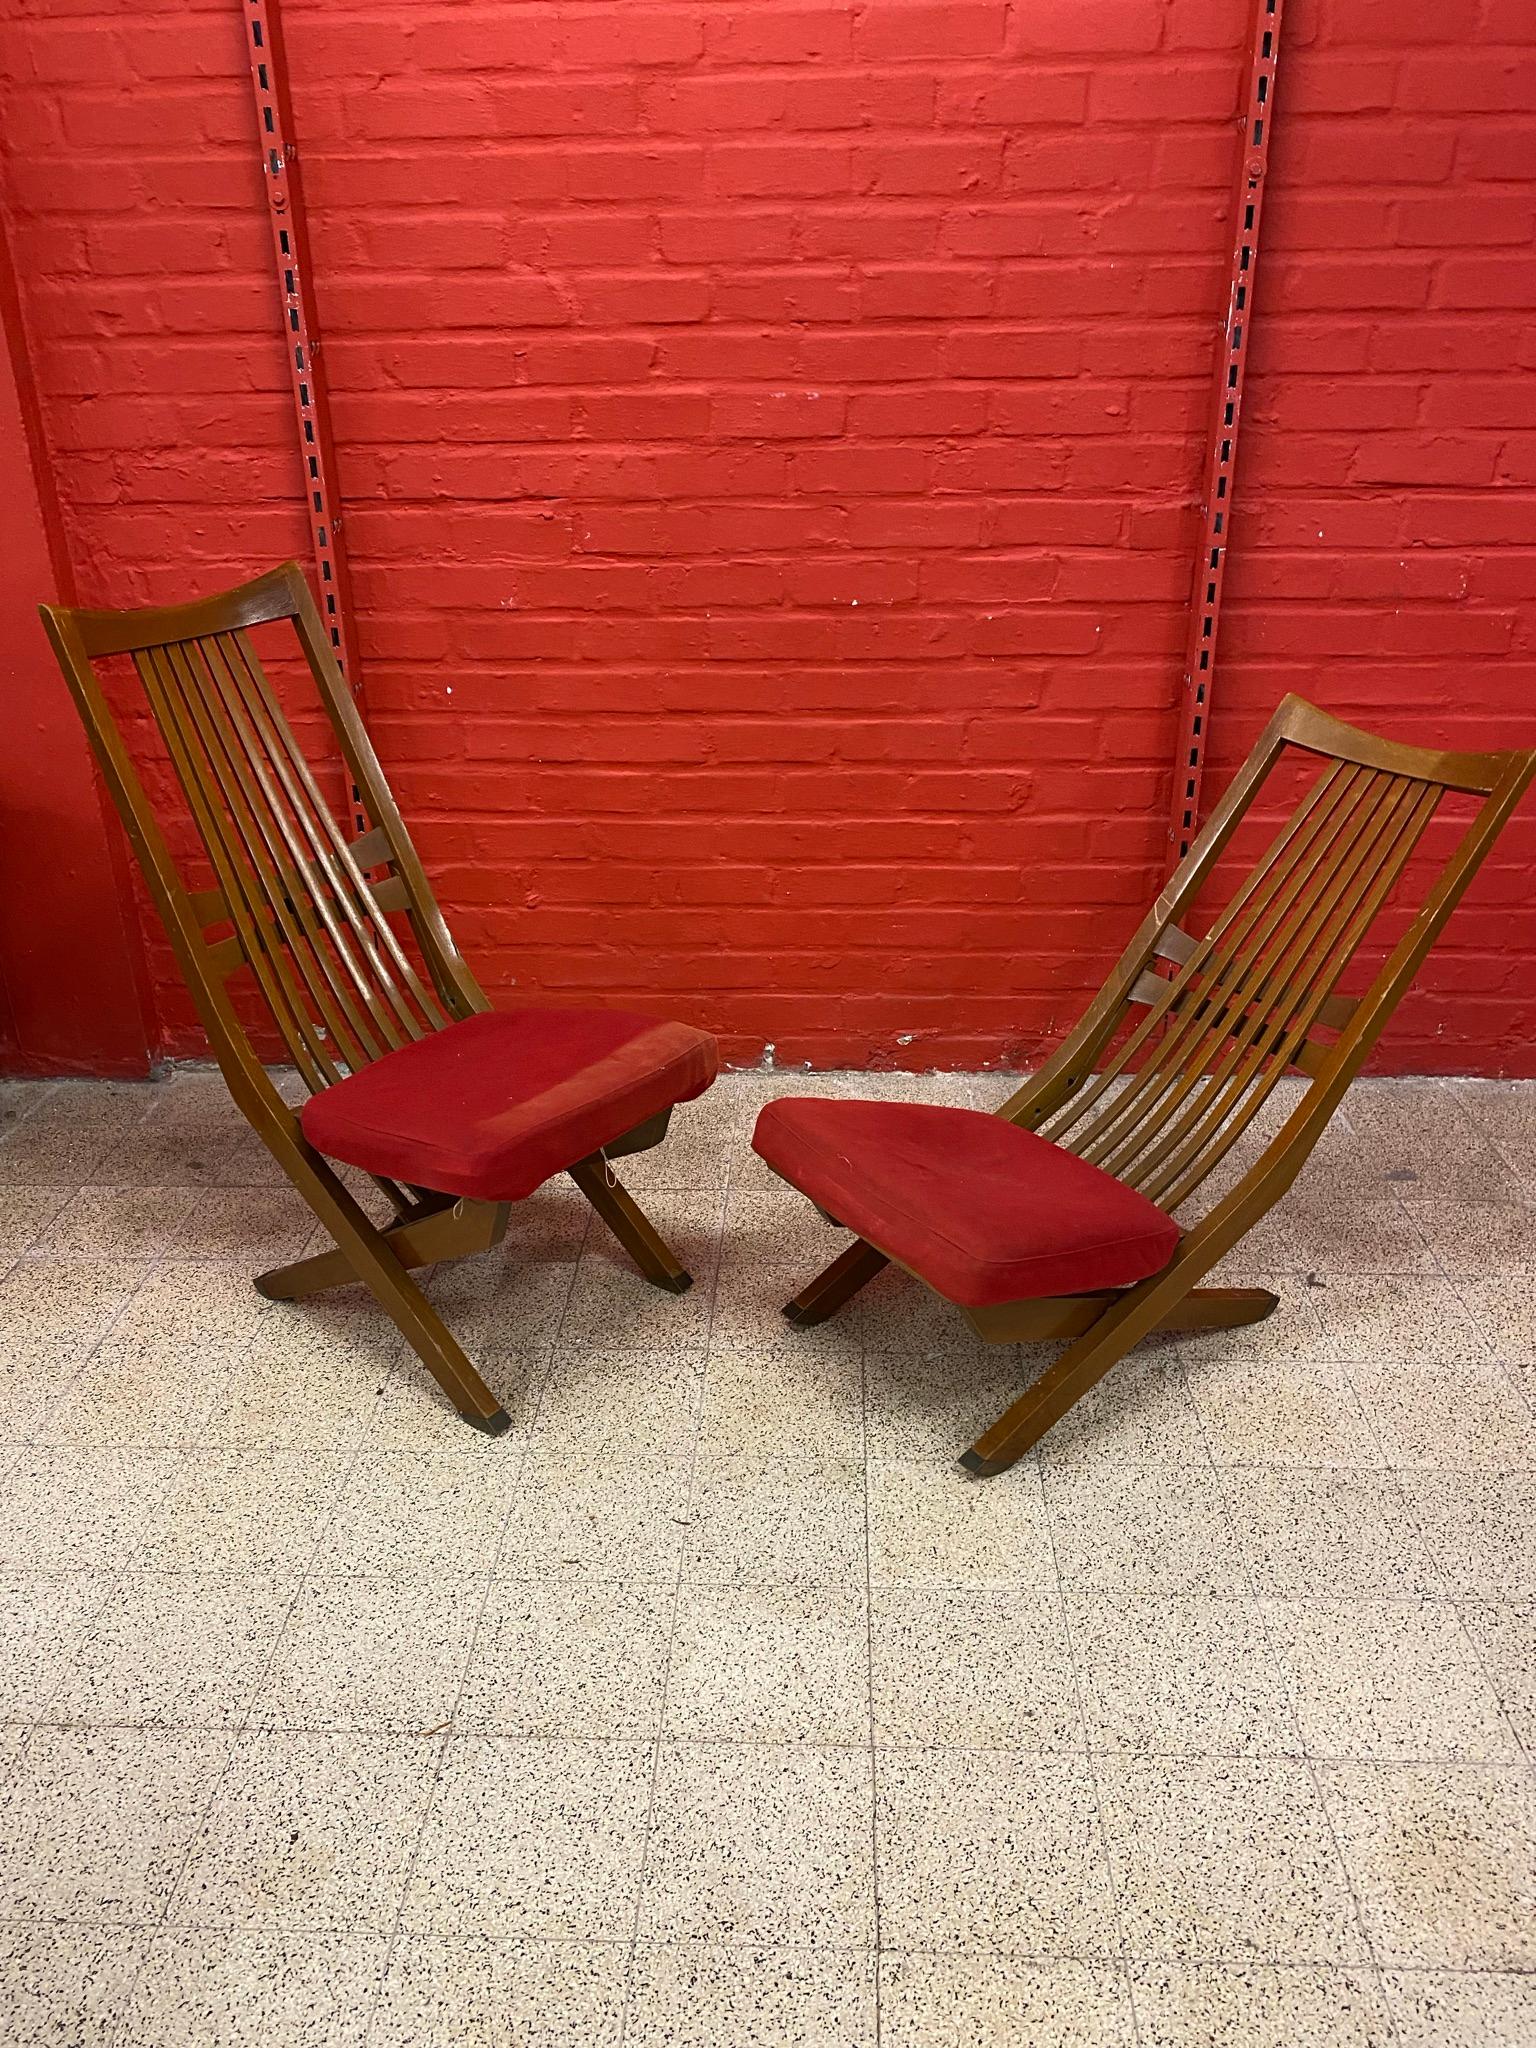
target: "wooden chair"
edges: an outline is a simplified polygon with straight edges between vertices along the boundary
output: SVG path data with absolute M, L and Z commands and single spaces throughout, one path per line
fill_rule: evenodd
M 983 1339 L 993 1342 L 1068 1340 L 1061 1355 L 960 1459 L 984 1476 L 1011 1466 L 1147 1333 L 1237 1327 L 1270 1314 L 1277 1298 L 1265 1290 L 1197 1285 L 1288 1189 L 1536 770 L 1536 753 L 1457 754 L 1415 749 L 1357 731 L 1293 696 L 1283 701 L 1226 796 L 1145 919 L 1101 992 L 1067 1042 L 995 1113 L 882 1103 L 791 1100 L 767 1106 L 753 1140 L 767 1163 L 859 1238 L 784 1310 L 797 1326 L 822 1323 L 892 1260 L 957 1304 Z M 1201 939 L 1180 921 L 1290 748 L 1321 759 L 1306 795 Z M 1303 1077 L 1301 1097 L 1244 1171 L 1187 1230 L 1172 1219 L 1247 1131 L 1288 1070 Z M 1473 821 L 1422 892 L 1404 870 L 1442 800 L 1455 791 L 1478 800 Z M 1398 883 L 1418 904 L 1363 995 L 1351 1001 L 1337 991 L 1350 959 L 1373 932 Z
M 715 1042 L 702 1032 L 621 1012 L 533 1007 L 494 1011 L 454 945 L 334 657 L 303 572 L 291 562 L 235 590 L 178 608 L 116 612 L 41 607 L 49 635 L 223 1074 L 237 1103 L 336 1243 L 334 1250 L 261 1275 L 254 1284 L 271 1299 L 291 1300 L 357 1280 L 368 1286 L 466 1420 L 494 1435 L 510 1420 L 410 1276 L 409 1269 L 493 1248 L 506 1231 L 510 1203 L 565 1170 L 650 1283 L 674 1294 L 691 1279 L 614 1176 L 610 1160 L 661 1142 L 672 1107 L 703 1092 L 718 1069 Z M 189 891 L 105 697 L 95 662 L 130 655 L 215 877 L 215 886 Z M 353 787 L 357 818 L 344 830 L 280 708 L 248 636 L 251 626 L 291 620 Z M 261 1063 L 231 995 L 237 977 L 260 996 L 311 1097 L 293 1109 Z M 385 1194 L 396 1220 L 376 1228 L 329 1161 L 364 1169 Z

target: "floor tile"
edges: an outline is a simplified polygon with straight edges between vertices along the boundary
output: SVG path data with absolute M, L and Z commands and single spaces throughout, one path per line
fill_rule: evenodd
M 866 1578 L 865 1477 L 861 1462 L 767 1450 L 702 1459 L 695 1483 L 684 1573 L 692 1581 L 723 1585 L 863 1584 Z
M 307 1254 L 316 1232 L 316 1218 L 306 1202 L 291 1188 L 266 1186 L 220 1187 L 201 1190 L 179 1219 L 174 1235 L 173 1257 L 236 1260 L 248 1263 L 252 1273 L 298 1260 Z M 328 1238 L 320 1248 L 330 1248 Z
M 1043 1751 L 1075 1750 L 1084 1747 L 1083 1723 L 1067 1631 L 1059 1597 L 1054 1594 L 891 1587 L 874 1595 L 871 1631 L 874 1738 L 883 1748 L 945 1746 Z
M 394 1923 L 430 1796 L 439 1753 L 436 1742 L 370 1735 L 261 1732 L 240 1737 L 172 1900 L 168 1918 L 171 1927 L 243 1927 L 273 1931 L 388 1932 Z
M 1501 1202 L 1456 1201 L 1414 1204 L 1411 1218 L 1442 1269 L 1456 1279 L 1528 1274 L 1531 1264 L 1531 1244 L 1536 1232 L 1536 1202 L 1524 1199 Z
M 324 1361 L 288 1355 L 274 1335 L 265 1330 L 235 1362 L 206 1412 L 202 1432 L 205 1445 L 298 1450 L 350 1451 L 368 1428 L 394 1367 L 384 1358 L 372 1370 L 357 1371 L 344 1364 L 332 1371 Z
M 682 1295 L 670 1295 L 647 1283 L 609 1230 L 596 1220 L 583 1246 L 555 1345 L 559 1358 L 583 1358 L 597 1351 L 612 1357 L 625 1352 L 660 1361 L 703 1361 L 708 1347 L 724 1195 L 656 1191 L 643 1204 L 652 1223 L 693 1278 L 693 1286 Z
M 653 1749 L 650 1744 L 530 1741 L 469 1737 L 448 1742 L 440 1782 L 405 1903 L 404 1926 L 413 1933 L 458 1937 L 482 1935 L 615 1940 L 629 1937 L 633 1922 L 652 1777 Z
M 619 2048 L 628 1951 L 617 1942 L 539 1941 L 403 1937 L 396 1944 L 384 1989 L 367 2036 L 367 2048 L 511 2048 Z
M 1226 1465 L 1368 1466 L 1381 1461 L 1377 1439 L 1363 1413 L 1347 1368 L 1336 1364 L 1306 1360 L 1264 1364 L 1233 1357 L 1191 1373 L 1191 1386 L 1216 1463 Z
M 348 1470 L 315 1564 L 321 1572 L 421 1576 L 462 1576 L 491 1570 L 517 1487 L 520 1462 L 516 1447 L 498 1439 L 483 1439 L 453 1452 L 418 1453 L 364 1450 Z
M 10 1472 L 0 1493 L 0 1567 L 37 1571 L 115 1568 L 126 1562 L 164 1501 L 177 1469 L 176 1453 L 137 1450 L 36 1448 L 24 1453 Z
M 895 1367 L 900 1361 L 932 1370 L 942 1363 L 963 1367 L 981 1355 L 986 1347 L 960 1310 L 893 1265 L 887 1267 L 859 1292 L 836 1318 L 874 1363 Z
M 1262 1267 L 1241 1258 L 1241 1246 L 1228 1267 L 1225 1263 L 1214 1276 L 1223 1285 L 1263 1288 L 1278 1295 L 1278 1305 L 1264 1320 L 1235 1330 L 1221 1330 L 1155 1336 L 1145 1341 L 1141 1355 L 1174 1357 L 1196 1385 L 1198 1373 L 1211 1364 L 1235 1357 L 1253 1366 L 1282 1366 L 1285 1362 L 1327 1355 L 1322 1348 L 1322 1325 L 1316 1301 L 1322 1285 L 1320 1276 Z
M 1530 1754 L 1536 1755 L 1536 1598 L 1505 1603 L 1496 1599 L 1464 1598 L 1456 1608 L 1489 1681 L 1520 1742 Z
M 456 1720 L 459 1730 L 507 1736 L 649 1741 L 659 1732 L 675 1594 L 669 1585 L 647 1582 L 498 1579 L 491 1585 Z
M 1370 1940 L 1383 1966 L 1530 1971 L 1536 1964 L 1536 1783 L 1526 1765 L 1357 1765 L 1320 1766 L 1325 1796 Z
M 1068 1625 L 1082 1687 L 1089 1746 L 1103 1753 L 1178 1756 L 1281 1756 L 1297 1754 L 1298 1745 L 1284 1684 L 1256 1604 L 1248 1600 L 1072 1591 L 1066 1597 Z
M 1447 1586 L 1457 1597 L 1478 1599 L 1493 1593 L 1509 1601 L 1536 1598 L 1536 1548 L 1531 1539 L 1536 1523 L 1536 1471 L 1412 1471 L 1402 1473 L 1401 1482 L 1411 1515 Z
M 865 1449 L 861 1368 L 856 1360 L 727 1350 L 711 1354 L 705 1385 L 698 1454 L 705 1467 L 717 1461 L 783 1455 L 856 1463 L 862 1460 Z
M 362 2037 L 382 1976 L 389 1942 L 384 1934 L 358 1934 L 338 1941 L 336 1933 L 259 1932 L 246 1929 L 211 1931 L 184 1928 L 152 1941 L 143 1970 L 125 2004 L 119 2048 L 151 2043 L 157 2048 L 352 2048 Z
M 67 1190 L 5 1186 L 0 1185 L 0 1255 L 10 1258 L 29 1251 L 53 1218 L 70 1198 Z
M 1510 1729 L 1471 1642 L 1449 1603 L 1330 1601 L 1269 1602 L 1264 1611 L 1277 1656 L 1285 1672 L 1305 1750 L 1314 1757 L 1390 1761 L 1439 1758 L 1478 1761 L 1510 1761 L 1518 1752 Z
M 547 1459 L 600 1463 L 607 1467 L 636 1455 L 664 1455 L 686 1460 L 691 1455 L 704 1397 L 704 1359 L 677 1364 L 669 1358 L 653 1363 L 632 1352 L 595 1352 L 562 1356 L 550 1369 L 542 1385 L 531 1441 Z
M 67 1258 L 114 1258 L 141 1261 L 157 1260 L 173 1249 L 194 1197 L 187 1191 L 87 1186 L 70 1196 L 41 1235 L 36 1248 L 43 1256 Z
M 0 1460 L 13 1461 L 23 1447 L 43 1442 L 52 1437 L 52 1417 L 65 1405 L 84 1370 L 92 1346 L 65 1338 L 54 1344 L 39 1339 L 0 1348 Z
M 1230 1594 L 1246 1590 L 1246 1577 L 1215 1473 L 1194 1466 L 1045 1465 L 1044 1486 L 1052 1542 L 1063 1586 L 1127 1592 Z
M 723 1191 L 729 1183 L 733 1149 L 746 1110 L 739 1090 L 731 1085 L 736 1077 L 723 1074 L 702 1096 L 674 1108 L 663 1143 L 644 1151 L 626 1156 L 615 1164 L 626 1186 L 636 1193 L 658 1189 L 694 1193 Z
M 470 1643 L 486 1590 L 485 1582 L 431 1577 L 312 1577 L 299 1592 L 252 1705 L 253 1722 L 264 1727 L 411 1734 L 440 1729 L 454 1711 L 470 1653 Z
M 221 1399 L 240 1359 L 245 1339 L 227 1345 L 210 1338 L 180 1341 L 108 1335 L 33 1433 L 38 1443 L 106 1448 L 133 1446 L 149 1448 L 183 1448 L 208 1441 L 210 1412 Z
M 1189 1377 L 1175 1355 L 1166 1351 L 1134 1353 L 1114 1366 L 1040 1441 L 1039 1454 L 1043 1464 L 1208 1465 L 1213 1457 Z
M 1134 2048 L 1136 2032 L 1128 1989 L 1120 1968 L 1074 1961 L 1028 1962 L 993 1954 L 891 1954 L 880 1957 L 882 2048 L 1024 2048 Z
M 0 1927 L 0 2013 L 4 2013 L 7 2048 L 112 2048 L 122 2006 L 144 1954 L 147 1936 L 137 1931 L 49 1926 Z
M 732 1189 L 725 1206 L 719 1268 L 709 1340 L 713 1353 L 740 1349 L 814 1359 L 860 1359 L 862 1341 L 847 1308 L 819 1326 L 800 1330 L 785 1320 L 782 1308 L 850 1244 L 848 1234 L 829 1228 L 805 1199 L 792 1191 L 760 1192 Z
M 11 1127 L 0 1140 L 0 1185 L 33 1188 L 77 1189 L 105 1164 L 119 1137 L 111 1124 L 74 1124 L 64 1127 L 34 1126 L 29 1119 Z
M 882 1942 L 892 1948 L 965 1949 L 1033 1957 L 1115 1955 L 1119 1944 L 1091 1765 L 1085 1758 L 934 1749 L 877 1751 L 877 1826 Z
M 1322 1324 L 1321 1351 L 1331 1360 L 1349 1363 L 1399 1357 L 1421 1364 L 1478 1360 L 1488 1356 L 1488 1345 L 1451 1282 L 1422 1274 L 1408 1282 L 1397 1276 L 1334 1275 L 1311 1291 Z
M 868 1476 L 870 1572 L 874 1585 L 986 1590 L 1051 1591 L 1057 1585 L 1057 1572 L 1038 1468 L 1026 1462 L 993 1479 L 976 1480 L 949 1459 L 872 1461 Z
M 146 1276 L 114 1327 L 114 1335 L 161 1343 L 212 1338 L 224 1343 L 258 1335 L 269 1318 L 285 1343 L 292 1342 L 304 1319 L 303 1310 L 270 1302 L 257 1293 L 252 1283 L 256 1267 L 245 1260 L 202 1260 L 166 1259 Z
M 714 1586 L 685 1584 L 679 1592 L 667 1698 L 667 1733 L 679 1741 L 805 1742 L 826 1745 L 867 1743 L 869 1734 L 868 1621 L 862 1588 L 839 1586 Z
M 144 1281 L 149 1267 L 143 1259 L 83 1256 L 66 1258 L 41 1257 L 21 1259 L 0 1282 L 0 1341 L 8 1348 L 26 1348 L 39 1341 L 48 1346 L 92 1343 L 111 1327 Z
M 1346 1099 L 1345 1114 L 1364 1147 L 1373 1154 L 1397 1193 L 1407 1202 L 1493 1199 L 1513 1178 L 1505 1162 L 1485 1140 L 1482 1129 L 1449 1087 L 1432 1080 L 1368 1080 L 1357 1082 Z
M 1221 1472 L 1223 1491 L 1258 1594 L 1278 1598 L 1336 1597 L 1381 1598 L 1416 1597 L 1444 1590 L 1441 1577 L 1419 1541 L 1394 1478 L 1388 1473 L 1344 1468 L 1237 1467 Z
M 1265 1214 L 1238 1248 L 1251 1263 L 1303 1274 L 1409 1274 L 1437 1271 L 1437 1254 L 1417 1223 L 1416 1212 L 1437 1206 L 1421 1203 L 1409 1208 L 1389 1186 L 1365 1192 L 1359 1186 L 1316 1177 L 1304 1179 Z
M 38 1092 L 26 1108 L 29 1129 L 36 1131 L 101 1126 L 129 1132 L 141 1126 L 162 1095 L 159 1083 L 66 1078 L 53 1082 L 32 1084 Z
M 1491 1275 L 1456 1275 L 1457 1292 L 1494 1357 L 1510 1365 L 1530 1366 L 1536 1362 L 1536 1271 L 1527 1270 Z
M 151 1571 L 277 1572 L 306 1565 L 336 1508 L 348 1464 L 343 1454 L 301 1451 L 211 1450 L 181 1454 L 170 1484 L 131 1560 L 136 1569 Z
M 33 1730 L 10 1784 L 0 1789 L 0 1920 L 58 1919 L 112 1925 L 141 1924 L 158 1916 L 170 1895 L 205 1807 L 214 1793 L 229 1753 L 229 1738 L 215 1733 L 137 1729 L 80 1730 L 43 1728 Z
M 774 1946 L 865 1948 L 875 1935 L 869 1749 L 666 1744 L 661 1751 L 639 1926 L 645 1941 L 707 1939 Z
M 569 1299 L 583 1243 L 599 1226 L 584 1198 L 569 1184 L 549 1184 L 512 1208 L 503 1245 L 480 1256 L 438 1265 L 424 1284 L 430 1299 L 468 1353 L 488 1360 L 537 1359 L 542 1366 L 552 1350 Z
M 296 1573 L 211 1574 L 191 1571 L 171 1574 L 127 1573 L 118 1579 L 73 1655 L 59 1667 L 48 1718 L 85 1725 L 127 1724 L 216 1729 L 237 1726 L 277 1642 L 287 1610 L 299 1587 Z
M 723 2044 L 768 2048 L 770 2044 L 802 2044 L 808 2048 L 876 2048 L 874 1957 L 840 1950 L 778 1949 L 732 1944 L 689 1943 L 673 1946 L 642 1945 L 634 1960 L 625 2048 L 723 2048 Z
M 0 1569 L 0 1723 L 28 1723 L 41 1717 L 59 1683 L 60 1674 L 79 1645 L 112 1586 L 110 1572 L 31 1573 Z
M 1299 1762 L 1222 1759 L 1104 1758 L 1097 1771 L 1127 1950 L 1142 1959 L 1359 1963 L 1367 1960 L 1348 1881 L 1309 1767 Z
M 1049 1353 L 1042 1348 L 979 1345 L 964 1326 L 965 1341 L 914 1356 L 890 1353 L 878 1345 L 864 1360 L 869 1455 L 882 1462 L 919 1461 L 952 1462 L 1019 1397 Z
M 693 1470 L 691 1457 L 636 1455 L 619 1465 L 583 1462 L 564 1452 L 546 1453 L 535 1450 L 527 1457 L 511 1505 L 499 1567 L 512 1576 L 676 1581 L 689 1525 Z
M 1502 1366 L 1492 1361 L 1469 1361 L 1457 1364 L 1398 1363 L 1384 1358 L 1350 1366 L 1350 1375 L 1388 1464 L 1397 1468 L 1536 1468 L 1536 1418 Z
M 1130 1975 L 1142 2048 L 1293 2048 L 1304 2042 L 1332 2048 L 1396 2048 L 1384 1996 L 1373 1972 L 1362 1969 L 1251 1965 L 1144 1963 L 1131 1965 Z
M 1536 1976 L 1528 1974 L 1448 1973 L 1429 1971 L 1392 1971 L 1385 1974 L 1384 1983 L 1394 2022 L 1393 2048 L 1519 2048 L 1536 2038 Z

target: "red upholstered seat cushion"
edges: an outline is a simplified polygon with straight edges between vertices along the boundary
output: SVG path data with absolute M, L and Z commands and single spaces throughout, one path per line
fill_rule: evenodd
M 702 1093 L 719 1069 L 714 1038 L 686 1026 L 619 1011 L 527 1008 L 477 1014 L 388 1054 L 312 1097 L 301 1110 L 304 1135 L 319 1152 L 368 1172 L 450 1194 L 500 1201 L 520 1199 L 548 1179 L 661 1112 Z
M 1127 1286 L 1162 1269 L 1181 1236 L 1177 1224 L 1155 1205 L 1098 1168 L 999 1117 L 968 1109 L 864 1100 L 788 1098 L 769 1103 L 757 1120 L 752 1147 L 773 1169 L 845 1226 L 916 1273 L 944 1297 L 969 1307 Z

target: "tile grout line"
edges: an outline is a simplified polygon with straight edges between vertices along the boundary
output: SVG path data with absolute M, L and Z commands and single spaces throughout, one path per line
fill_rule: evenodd
M 861 1330 L 858 1340 L 860 1352 L 860 1414 L 862 1449 L 863 1507 L 865 1573 L 865 1669 L 871 1805 L 872 1942 L 875 2048 L 881 2048 L 884 2036 L 883 1904 L 881 1878 L 880 1771 L 877 1737 L 875 1662 L 875 1600 L 871 1506 L 868 1342 Z
M 728 1184 L 716 1192 L 711 1289 L 703 1346 L 703 1362 L 693 1416 L 684 1527 L 672 1589 L 671 1614 L 654 1735 L 642 1841 L 636 1875 L 635 1900 L 628 1939 L 617 2048 L 624 2048 L 631 2022 L 645 1892 L 655 1826 L 656 1801 L 663 1747 L 666 1741 L 671 1682 L 687 1558 L 693 1535 L 693 1513 L 697 1498 L 700 1447 L 709 1389 L 709 1375 L 730 1192 Z
M 517 1454 L 517 1465 L 488 1571 L 484 1575 L 480 1603 L 469 1636 L 459 1683 L 445 1728 L 437 1739 L 437 1755 L 412 1847 L 404 1870 L 400 1893 L 385 1944 L 385 1950 L 362 2032 L 363 2040 L 372 2032 L 404 1933 L 406 1911 L 433 1811 L 439 1797 L 449 1748 L 478 1651 L 486 1612 L 497 1581 L 497 1573 L 525 1474 L 534 1432 L 553 1369 L 576 1281 L 595 1222 L 590 1213 L 584 1219 L 557 1326 L 551 1336 L 525 1432 Z
M 1349 1898 L 1356 1931 L 1363 1946 L 1370 1973 L 1384 2009 L 1390 2015 L 1391 2008 L 1384 1983 L 1382 1962 L 1370 1937 L 1358 1891 L 1318 1771 L 1317 1762 L 1309 1753 L 1301 1725 L 1295 1689 L 1288 1667 L 1282 1663 L 1263 1598 L 1259 1593 L 1247 1547 L 1242 1541 L 1223 1496 L 1223 1508 L 1232 1531 L 1236 1555 L 1246 1580 L 1256 1622 L 1267 1649 L 1271 1665 L 1282 1681 L 1283 1711 L 1296 1739 L 1296 1755 L 1311 1784 Z M 1366 1427 L 1376 1434 L 1367 1414 Z
M 1030 1460 L 1040 1487 L 1041 1512 L 1051 1552 L 1055 1581 L 1055 1594 L 1066 1640 L 1087 1771 L 1093 1789 L 1101 1855 L 1113 1905 L 1116 1931 L 1116 1970 L 1129 2007 L 1134 2040 L 1140 2045 L 1143 2040 L 1141 2020 L 1130 1975 L 1120 1881 L 1105 1815 L 1103 1787 L 1086 1706 L 1086 1683 L 1067 1588 L 1062 1579 L 1054 1520 L 1046 1487 L 1046 1468 L 1036 1452 Z
M 237 1727 L 211 1731 L 229 1737 L 223 1761 L 211 1774 L 208 1797 L 199 1807 L 187 1835 L 185 1851 L 165 1888 L 163 1904 L 152 1919 L 139 1924 L 135 1931 L 143 1933 L 142 1949 L 132 1974 L 122 1988 L 121 2008 L 110 2024 L 104 2048 L 113 2048 L 122 2039 L 131 2000 L 148 1965 L 154 1943 L 166 1927 L 170 1907 L 217 1796 L 225 1780 L 239 1740 L 241 1722 Z M 93 1611 L 91 1631 L 77 1647 L 96 1641 L 99 1624 L 117 1590 L 129 1576 L 134 1560 L 147 1537 L 150 1524 L 169 1507 L 175 1480 L 169 1473 L 162 1483 L 161 1494 L 139 1528 L 121 1567 L 113 1574 L 101 1604 Z M 81 1378 L 131 1304 L 173 1258 L 169 1247 L 156 1260 L 150 1261 L 136 1286 L 125 1297 L 92 1346 L 77 1380 Z M 247 1345 L 240 1347 L 240 1360 L 257 1341 L 254 1330 Z M 170 1447 L 184 1465 L 187 1446 Z M 79 1724 L 81 1734 L 90 1735 L 92 1724 Z M 207 1413 L 211 1411 L 218 1394 L 210 1394 Z

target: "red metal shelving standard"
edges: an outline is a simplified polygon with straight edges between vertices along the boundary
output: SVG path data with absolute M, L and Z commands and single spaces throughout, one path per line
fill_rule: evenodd
M 1223 339 L 1217 357 L 1202 509 L 1201 537 L 1192 572 L 1189 633 L 1183 681 L 1180 735 L 1175 758 L 1169 838 L 1173 866 L 1185 855 L 1198 830 L 1206 740 L 1229 541 L 1230 518 L 1273 115 L 1273 100 L 1284 0 L 1255 0 L 1253 29 L 1242 114 L 1242 145 L 1232 207 L 1232 251 Z
M 279 0 L 243 0 L 263 173 L 282 310 L 284 336 L 294 400 L 313 552 L 322 611 L 339 664 L 355 698 L 362 694 L 319 334 L 312 293 L 309 247 L 297 148 L 295 144 Z

